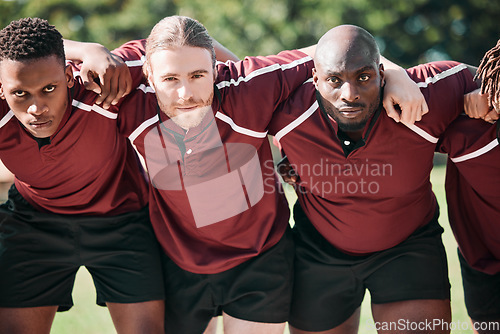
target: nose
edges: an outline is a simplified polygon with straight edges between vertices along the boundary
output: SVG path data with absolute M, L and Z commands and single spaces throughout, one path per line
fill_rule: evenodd
M 193 93 L 192 89 L 189 83 L 187 82 L 182 82 L 180 86 L 177 90 L 179 98 L 183 100 L 188 100 L 192 97 Z
M 353 84 L 349 82 L 344 82 L 341 88 L 341 98 L 346 101 L 351 102 L 355 101 L 359 99 L 359 93 L 357 87 Z
M 42 114 L 48 110 L 48 106 L 41 101 L 34 101 L 28 108 L 26 113 L 37 116 Z

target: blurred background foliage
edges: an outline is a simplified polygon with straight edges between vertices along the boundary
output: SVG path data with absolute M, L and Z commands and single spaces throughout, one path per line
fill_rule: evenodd
M 319 37 L 333 26 L 346 23 L 362 26 L 376 37 L 383 55 L 405 67 L 433 60 L 452 59 L 477 66 L 484 52 L 496 44 L 499 34 L 500 1 L 482 0 L 371 0 L 225 0 L 211 1 L 203 0 L 0 0 L 0 23 L 3 28 L 12 20 L 28 16 L 35 16 L 45 18 L 59 29 L 65 38 L 78 40 L 99 42 L 112 49 L 129 40 L 146 37 L 155 23 L 165 16 L 177 14 L 190 16 L 197 19 L 206 26 L 210 34 L 240 57 L 247 55 L 264 55 L 276 53 L 281 50 L 302 47 L 316 43 Z

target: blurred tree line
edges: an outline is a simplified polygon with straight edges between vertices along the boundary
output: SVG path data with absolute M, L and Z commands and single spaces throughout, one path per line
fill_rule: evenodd
M 363 0 L 225 0 L 212 1 L 208 0 L 0 0 L 0 23 L 3 28 L 12 20 L 28 16 L 35 16 L 45 18 L 59 29 L 65 38 L 102 43 L 111 49 L 131 39 L 145 38 L 155 23 L 165 16 L 177 14 L 190 16 L 197 19 L 207 27 L 211 35 L 239 56 L 273 54 L 281 50 L 302 47 L 316 43 L 319 37 L 333 26 L 346 23 L 362 26 L 376 37 L 383 55 L 403 66 L 409 66 L 433 60 L 452 59 L 477 66 L 484 52 L 496 44 L 499 34 L 500 1 L 484 0 L 381 0 L 377 1 Z

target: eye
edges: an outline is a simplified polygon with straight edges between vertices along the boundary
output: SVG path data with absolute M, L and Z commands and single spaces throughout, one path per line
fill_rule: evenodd
M 334 84 L 338 84 L 340 83 L 340 79 L 338 77 L 334 76 L 330 77 L 328 77 L 327 80 L 329 83 Z
M 24 91 L 18 90 L 19 91 L 14 91 L 13 94 L 17 97 L 23 97 L 27 95 L 28 94 Z
M 198 79 L 203 77 L 203 75 L 201 74 L 195 74 L 192 76 L 194 79 Z
M 53 92 L 56 88 L 56 86 L 52 85 L 48 85 L 50 86 L 46 86 L 43 90 L 45 93 L 49 93 Z
M 363 74 L 359 76 L 359 81 L 364 82 L 368 81 L 370 79 L 370 75 L 366 74 Z
M 163 81 L 174 81 L 177 79 L 174 77 L 164 77 Z

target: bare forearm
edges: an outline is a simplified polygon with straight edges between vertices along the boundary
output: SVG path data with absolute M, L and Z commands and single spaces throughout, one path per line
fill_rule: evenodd
M 227 60 L 236 61 L 240 60 L 234 53 L 225 47 L 220 43 L 214 39 L 212 38 L 217 60 L 222 62 L 226 62 Z
M 311 45 L 313 46 L 310 46 L 298 49 L 300 51 L 308 55 L 312 58 L 314 58 L 315 51 L 316 49 L 316 45 Z
M 83 62 L 86 55 L 91 54 L 96 50 L 101 52 L 104 50 L 108 51 L 105 47 L 97 43 L 86 42 L 82 42 L 64 39 L 64 46 L 66 59 L 78 63 Z

